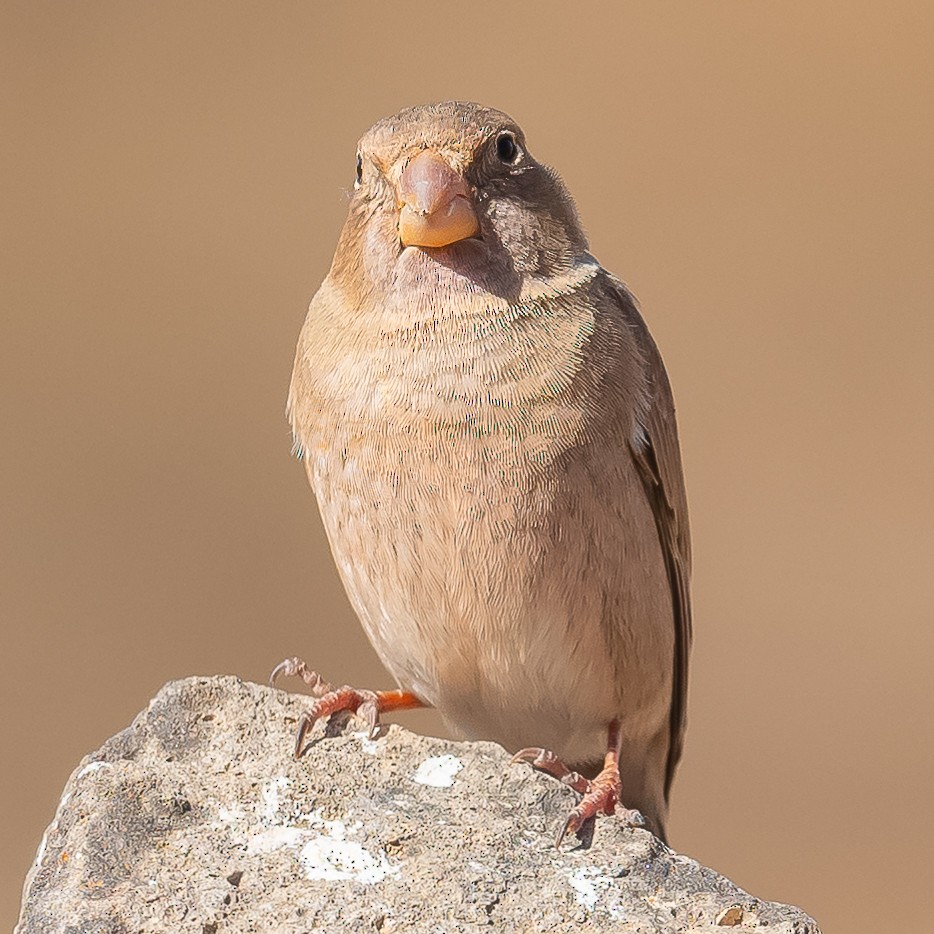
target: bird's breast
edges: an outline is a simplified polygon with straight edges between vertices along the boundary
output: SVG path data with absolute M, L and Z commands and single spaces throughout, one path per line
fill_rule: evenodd
M 575 691 L 583 718 L 596 724 L 617 715 L 620 669 L 607 644 L 605 616 L 621 590 L 634 591 L 614 557 L 625 553 L 626 522 L 635 520 L 654 528 L 628 461 L 611 453 L 625 446 L 624 427 L 600 381 L 602 360 L 590 353 L 595 319 L 584 304 L 553 301 L 544 316 L 514 311 L 504 317 L 451 315 L 415 322 L 384 315 L 378 322 L 353 320 L 331 329 L 324 313 L 303 336 L 296 362 L 290 405 L 296 434 L 342 579 L 372 643 L 397 680 L 445 712 L 456 711 L 461 732 L 515 741 L 492 730 L 506 706 L 528 712 L 513 722 L 547 721 L 549 699 Z M 565 710 L 555 709 L 552 718 L 567 727 Z

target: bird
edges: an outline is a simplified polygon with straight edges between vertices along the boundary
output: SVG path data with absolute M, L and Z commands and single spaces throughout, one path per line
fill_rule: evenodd
M 460 738 L 497 741 L 521 761 L 556 777 L 582 795 L 556 836 L 583 835 L 598 814 L 617 814 L 666 840 L 670 790 L 683 747 L 691 625 L 691 550 L 685 489 L 672 393 L 664 363 L 629 290 L 593 257 L 570 193 L 557 173 L 531 156 L 522 128 L 506 113 L 474 103 L 449 101 L 411 107 L 375 123 L 359 140 L 349 209 L 328 274 L 311 302 L 296 350 L 287 406 L 297 454 L 303 462 L 343 585 L 363 628 L 398 688 L 379 691 L 332 686 L 296 656 L 285 659 L 272 674 L 302 676 L 316 699 L 298 727 L 297 757 L 307 731 L 321 717 L 340 723 L 356 712 L 376 730 L 381 713 L 431 706 Z M 611 153 L 597 148 L 603 174 L 614 175 Z

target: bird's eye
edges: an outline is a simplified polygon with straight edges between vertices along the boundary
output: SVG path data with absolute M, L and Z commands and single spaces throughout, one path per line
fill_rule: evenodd
M 517 162 L 520 155 L 520 149 L 514 134 L 508 131 L 503 131 L 496 137 L 496 153 L 499 160 L 508 165 L 513 165 Z
M 362 182 L 363 170 L 362 154 L 358 153 L 356 159 L 356 175 L 355 186 L 359 186 Z

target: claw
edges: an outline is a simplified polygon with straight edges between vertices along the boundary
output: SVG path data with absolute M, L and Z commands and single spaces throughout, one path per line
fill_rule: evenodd
M 309 728 L 314 723 L 310 716 L 307 712 L 301 716 L 297 730 L 294 748 L 293 755 L 296 760 L 300 759 L 301 755 L 304 738 Z
M 367 729 L 367 738 L 371 740 L 375 739 L 379 729 L 379 708 L 375 693 L 371 699 L 368 699 L 361 703 L 356 712 L 358 717 L 364 718 Z
M 562 842 L 569 831 L 576 833 L 579 830 L 581 823 L 575 807 L 571 812 L 557 834 L 555 845 L 556 849 L 560 849 Z
M 268 679 L 268 685 L 275 688 L 275 684 L 279 677 L 286 675 L 290 676 L 295 673 L 290 668 L 297 659 L 293 658 L 287 658 L 275 666 L 271 672 Z

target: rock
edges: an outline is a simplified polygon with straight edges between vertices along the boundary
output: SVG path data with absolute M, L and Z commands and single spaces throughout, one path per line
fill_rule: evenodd
M 193 678 L 168 684 L 130 726 L 83 760 L 70 779 L 28 876 L 17 934 L 121 934 L 259 932 L 416 932 L 535 931 L 694 932 L 729 925 L 770 934 L 819 934 L 817 924 L 796 908 L 759 901 L 713 871 L 669 850 L 650 834 L 611 818 L 599 820 L 592 845 L 554 849 L 555 831 L 576 798 L 569 788 L 524 766 L 509 766 L 509 756 L 496 744 L 452 742 L 418 736 L 392 725 L 374 742 L 358 732 L 325 739 L 319 725 L 307 753 L 297 762 L 290 756 L 297 722 L 309 699 L 227 677 Z

